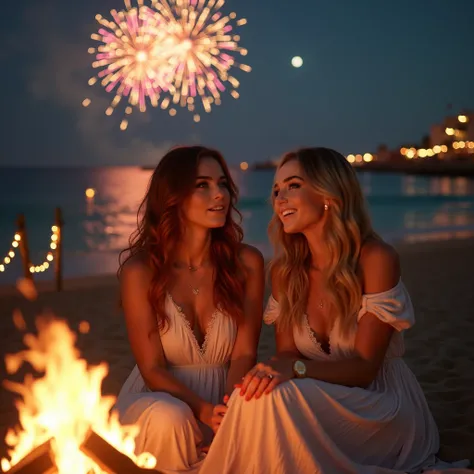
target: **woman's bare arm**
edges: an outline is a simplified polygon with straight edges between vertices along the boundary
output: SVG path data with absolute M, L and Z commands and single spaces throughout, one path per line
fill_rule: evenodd
M 382 364 L 394 330 L 392 326 L 380 320 L 374 314 L 367 312 L 359 320 L 354 349 L 356 356 L 351 358 L 335 361 L 307 361 L 307 376 L 332 383 L 349 386 L 367 387 L 376 377 Z M 364 293 L 378 293 L 386 291 L 396 286 L 400 278 L 400 270 L 399 257 L 393 248 L 382 242 L 374 242 L 367 246 L 363 251 L 360 262 L 362 275 Z
M 355 355 L 349 358 L 337 360 L 306 360 L 307 377 L 331 383 L 353 387 L 366 387 L 370 385 L 377 375 L 382 364 L 394 330 L 391 325 L 382 321 L 374 314 L 367 312 L 359 320 L 354 349 Z M 294 360 L 299 357 L 291 357 L 294 341 L 292 334 L 282 333 L 277 341 L 278 352 L 288 355 L 269 362 L 258 364 L 245 378 L 241 392 L 248 400 L 254 396 L 259 397 L 264 393 L 268 393 L 281 383 L 294 378 L 293 367 Z M 389 245 L 382 243 L 375 243 L 365 250 L 361 259 L 361 268 L 363 284 L 363 291 L 367 294 L 384 292 L 396 286 L 400 277 L 400 271 L 398 255 Z M 256 376 L 257 373 L 274 375 L 272 381 Z
M 153 391 L 162 391 L 170 394 L 188 404 L 196 417 L 207 424 L 212 413 L 212 406 L 188 388 L 171 374 L 167 369 L 159 332 L 157 326 L 157 318 L 148 300 L 148 291 L 152 276 L 151 270 L 143 259 L 137 256 L 132 258 L 125 264 L 120 280 L 121 295 L 128 335 L 132 351 L 138 366 L 147 386 Z
M 231 361 L 227 378 L 226 389 L 226 394 L 230 395 L 234 389 L 234 386 L 242 382 L 242 377 L 256 364 L 257 350 L 261 330 L 263 306 L 264 283 L 264 262 L 263 257 L 259 251 L 253 247 L 249 246 L 245 246 L 241 253 L 241 258 L 246 271 L 246 287 L 244 301 L 244 320 L 239 324 L 238 331 L 231 357 Z

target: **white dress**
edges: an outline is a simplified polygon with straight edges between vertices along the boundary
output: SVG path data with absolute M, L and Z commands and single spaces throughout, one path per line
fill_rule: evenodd
M 136 440 L 136 453 L 149 452 L 157 458 L 156 470 L 165 473 L 193 473 L 197 471 L 204 455 L 201 451 L 202 447 L 208 445 L 212 436 L 212 431 L 196 419 L 187 404 L 165 392 L 152 392 L 146 385 L 136 365 L 120 390 L 115 408 L 118 410 L 122 424 L 139 424 L 140 432 Z M 160 336 L 169 372 L 205 400 L 213 404 L 221 404 L 224 395 L 228 364 L 237 334 L 237 327 L 233 320 L 216 309 L 211 319 L 202 348 L 198 343 L 188 321 L 180 308 L 168 294 L 166 301 L 166 309 L 170 322 L 168 330 Z
M 412 372 L 401 358 L 404 352 L 403 331 L 414 325 L 414 313 L 410 298 L 401 280 L 393 289 L 382 293 L 363 295 L 358 320 L 368 311 L 395 328 L 385 359 L 376 379 L 367 389 L 346 387 L 309 378 L 291 380 L 280 385 L 268 395 L 247 401 L 235 390 L 229 402 L 229 409 L 201 469 L 200 474 L 382 474 L 418 473 L 428 469 L 443 469 L 468 466 L 468 461 L 450 465 L 439 461 L 435 456 L 439 448 L 439 433 L 421 388 Z M 331 361 L 353 356 L 357 324 L 349 338 L 342 337 L 336 324 L 330 335 L 330 355 L 322 350 L 304 315 L 303 328 L 294 328 L 294 338 L 297 348 L 305 358 L 324 361 Z M 279 305 L 271 296 L 264 317 L 265 322 L 272 325 L 279 316 Z

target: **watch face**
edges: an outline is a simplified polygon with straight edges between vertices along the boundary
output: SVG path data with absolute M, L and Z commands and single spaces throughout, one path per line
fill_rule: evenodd
M 298 360 L 299 361 L 296 361 L 294 365 L 294 369 L 297 374 L 301 376 L 304 376 L 306 372 L 306 367 L 304 363 Z

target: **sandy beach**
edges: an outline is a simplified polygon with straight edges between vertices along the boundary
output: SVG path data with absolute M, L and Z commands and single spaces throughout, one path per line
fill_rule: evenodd
M 446 460 L 469 459 L 474 462 L 474 397 L 471 392 L 474 385 L 474 240 L 460 240 L 448 242 L 429 243 L 397 246 L 402 259 L 403 279 L 411 295 L 415 307 L 417 322 L 414 328 L 406 333 L 406 361 L 417 376 L 423 388 L 440 430 L 442 446 L 440 456 Z M 0 379 L 6 379 L 4 356 L 22 349 L 22 334 L 13 326 L 12 315 L 15 309 L 21 310 L 28 325 L 32 330 L 35 316 L 43 309 L 48 308 L 67 320 L 73 329 L 77 330 L 81 321 L 90 322 L 90 333 L 78 335 L 77 346 L 90 364 L 106 360 L 111 367 L 103 386 L 103 394 L 117 394 L 134 363 L 129 349 L 124 322 L 118 304 L 118 287 L 115 275 L 66 281 L 63 293 L 54 293 L 49 284 L 39 285 L 40 295 L 37 301 L 27 301 L 14 288 L 0 287 L 0 340 L 1 354 Z M 14 395 L 2 388 L 0 394 L 0 458 L 7 454 L 3 441 L 7 428 L 17 423 L 17 414 L 13 403 Z M 274 352 L 273 329 L 264 326 L 260 340 L 259 359 L 264 359 Z

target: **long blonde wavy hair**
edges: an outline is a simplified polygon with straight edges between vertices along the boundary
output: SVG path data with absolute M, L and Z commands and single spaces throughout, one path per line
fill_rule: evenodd
M 340 153 L 328 148 L 304 148 L 284 155 L 280 163 L 279 168 L 291 160 L 297 160 L 315 191 L 329 202 L 328 214 L 323 231 L 323 243 L 326 247 L 330 258 L 330 265 L 323 270 L 323 279 L 328 296 L 332 325 L 338 318 L 342 334 L 347 335 L 353 326 L 361 303 L 362 289 L 357 273 L 357 268 L 363 242 L 369 237 L 379 238 L 373 230 L 363 194 L 355 172 L 352 167 Z M 278 292 L 277 298 L 280 305 L 280 315 L 278 319 L 278 330 L 287 330 L 295 325 L 301 326 L 307 308 L 309 293 L 309 270 L 312 263 L 310 249 L 306 238 L 302 233 L 290 234 L 285 233 L 279 216 L 274 214 L 269 226 L 269 234 L 276 254 L 270 264 L 269 270 Z

